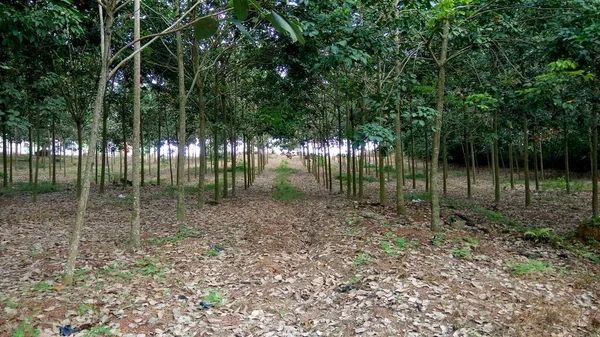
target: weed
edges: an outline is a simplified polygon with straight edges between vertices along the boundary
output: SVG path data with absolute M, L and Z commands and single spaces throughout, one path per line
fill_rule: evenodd
M 34 184 L 28 183 L 16 182 L 10 188 L 0 189 L 0 195 L 9 195 L 20 192 L 21 193 L 29 193 L 33 192 Z M 50 182 L 43 181 L 39 181 L 37 188 L 37 193 L 40 194 L 55 192 L 59 190 L 59 185 L 54 183 L 54 185 Z
M 149 256 L 136 260 L 135 262 L 133 270 L 139 274 L 152 276 L 157 275 L 161 275 L 163 272 L 162 268 L 159 265 L 159 261 L 155 257 Z
M 181 226 L 178 231 L 174 236 L 170 236 L 155 238 L 152 239 L 151 242 L 153 244 L 159 245 L 167 243 L 171 243 L 173 244 L 178 242 L 184 239 L 192 236 L 196 234 L 185 226 Z
M 382 241 L 381 245 L 382 247 L 382 248 L 387 255 L 396 255 L 396 249 L 393 247 L 392 246 L 389 241 Z
M 222 253 L 213 248 L 210 249 L 204 252 L 204 255 L 209 256 L 220 256 L 221 254 Z
M 445 236 L 443 232 L 439 232 L 435 233 L 433 238 L 431 240 L 432 245 L 437 246 L 439 246 L 444 239 Z
M 378 181 L 377 180 L 377 178 L 373 176 L 368 175 L 364 175 L 363 177 L 363 181 L 370 182 L 370 183 Z M 348 176 L 344 174 L 340 175 L 338 173 L 335 178 L 336 180 L 340 180 L 340 179 L 344 182 L 348 180 Z M 355 179 L 358 180 L 358 177 Z
M 465 247 L 461 249 L 454 249 L 452 252 L 452 256 L 456 258 L 466 258 L 470 256 L 471 252 L 470 248 L 469 247 Z
M 19 323 L 14 331 L 12 335 L 12 337 L 36 337 L 40 335 L 40 330 L 33 327 L 32 325 L 32 321 L 33 321 L 32 317 L 28 317 L 23 321 L 19 322 Z
M 356 225 L 360 223 L 360 218 L 352 216 L 348 216 L 345 218 L 345 222 L 349 225 L 351 226 Z
M 94 326 L 83 334 L 83 337 L 87 337 L 106 336 L 115 336 L 115 332 L 114 334 L 108 327 L 104 326 Z
M 566 189 L 566 181 L 564 177 L 565 176 L 561 176 L 556 178 L 548 179 L 539 183 L 544 189 Z M 591 183 L 585 183 L 579 180 L 570 180 L 570 189 L 573 191 L 588 191 L 592 189 Z
M 477 239 L 470 237 L 466 237 L 462 239 L 469 244 L 474 247 L 476 247 L 478 246 L 478 242 Z
M 421 173 L 416 173 L 415 175 L 415 179 L 425 179 L 425 174 Z M 409 180 L 413 178 L 413 176 L 412 174 L 409 174 L 404 176 L 404 178 L 407 180 Z
M 20 304 L 13 302 L 8 302 L 4 305 L 7 307 L 13 309 L 17 309 L 20 305 Z
M 283 161 L 276 169 L 277 175 L 275 180 L 275 184 L 273 188 L 273 198 L 277 200 L 295 200 L 304 198 L 304 193 L 299 189 L 289 183 L 289 177 L 292 173 L 296 172 L 296 170 L 287 166 L 287 162 Z
M 203 301 L 207 303 L 210 303 L 218 306 L 222 304 L 223 300 L 223 296 L 219 291 L 213 290 L 209 290 L 207 294 L 203 297 Z
M 354 259 L 353 261 L 355 265 L 361 265 L 371 261 L 372 259 L 372 258 L 368 253 L 364 252 L 360 252 Z
M 99 310 L 96 306 L 88 304 L 80 304 L 77 309 L 77 314 L 78 316 L 82 316 L 88 312 L 90 312 L 97 313 Z
M 542 228 L 540 229 L 531 229 L 526 231 L 523 235 L 524 239 L 533 241 L 537 243 L 540 242 L 547 242 L 551 240 L 552 238 L 551 229 L 549 228 Z
M 428 192 L 411 192 L 413 193 L 408 193 L 404 195 L 405 200 L 414 200 L 427 201 L 431 199 L 431 194 Z
M 534 260 L 528 260 L 525 262 L 508 262 L 507 265 L 512 271 L 512 276 L 520 276 L 534 273 L 538 273 L 553 269 L 550 265 L 547 265 L 540 261 Z
M 47 291 L 52 289 L 52 285 L 49 283 L 45 281 L 42 281 L 34 286 L 33 289 L 37 291 Z
M 483 207 L 477 207 L 476 206 L 475 211 L 486 218 L 486 220 L 491 221 L 489 222 L 504 224 L 508 224 L 510 223 L 509 219 L 508 219 L 501 214 L 501 213 L 493 211 Z

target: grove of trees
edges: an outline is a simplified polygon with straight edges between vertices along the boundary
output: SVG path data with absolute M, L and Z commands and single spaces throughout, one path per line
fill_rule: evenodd
M 0 3 L 0 127 L 2 142 L 2 188 L 10 188 L 21 144 L 29 144 L 26 170 L 35 203 L 39 181 L 47 177 L 39 169 L 40 160 L 47 161 L 50 184 L 57 184 L 67 148 L 77 150 L 77 211 L 74 215 L 64 282 L 71 283 L 91 185 L 101 194 L 112 181 L 132 188 L 131 245 L 140 246 L 140 190 L 144 185 L 169 183 L 161 172 L 161 158 L 169 158 L 171 184 L 177 185 L 177 221 L 186 223 L 184 198 L 193 159 L 198 188 L 197 207 L 204 208 L 209 166 L 214 175 L 214 201 L 236 194 L 236 170 L 240 166 L 247 189 L 266 162 L 270 144 L 300 151 L 307 167 L 329 190 L 359 200 L 363 199 L 363 174 L 374 166 L 379 184 L 379 204 L 387 205 L 386 181 L 392 171 L 396 178 L 396 213 L 405 213 L 404 191 L 415 186 L 415 161 L 425 163 L 427 188 L 431 195 L 431 230 L 441 230 L 440 199 L 445 192 L 449 164 L 461 165 L 467 176 L 464 194 L 471 198 L 476 163 L 487 163 L 492 171 L 495 203 L 502 201 L 501 167 L 508 171 L 511 190 L 518 187 L 517 175 L 524 177 L 524 207 L 532 203 L 531 192 L 550 170 L 559 171 L 567 194 L 571 193 L 570 178 L 574 171 L 591 174 L 593 188 L 589 216 L 598 217 L 597 155 L 600 100 L 600 3 L 596 0 L 447 0 L 433 1 L 369 0 L 277 1 L 255 0 L 212 1 L 74 0 L 11 0 Z M 116 175 L 114 152 L 124 152 L 121 174 Z

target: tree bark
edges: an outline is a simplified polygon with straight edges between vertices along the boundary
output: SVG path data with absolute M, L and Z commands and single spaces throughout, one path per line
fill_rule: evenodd
M 493 159 L 494 167 L 494 182 L 495 180 L 494 189 L 495 203 L 500 203 L 500 179 L 499 156 L 499 148 L 498 121 L 497 112 L 498 111 L 494 110 L 493 123 L 494 132 L 495 136 L 493 144 L 493 153 L 494 161 Z
M 105 24 L 103 20 L 102 8 L 99 4 L 100 13 L 101 31 L 101 53 L 102 53 L 100 73 L 93 112 L 93 117 L 89 140 L 89 144 L 90 148 L 95 148 L 97 141 L 99 121 L 100 120 L 105 92 L 110 55 L 111 31 L 116 3 L 110 0 Z M 72 284 L 76 260 L 82 228 L 90 190 L 91 166 L 92 162 L 88 156 L 86 161 L 85 170 L 82 182 L 82 189 L 78 201 L 76 220 L 72 225 L 66 264 L 62 280 L 64 284 L 68 285 Z
M 185 188 L 183 180 L 184 175 L 185 157 L 186 122 L 186 101 L 185 78 L 185 72 L 183 54 L 183 46 L 182 33 L 179 29 L 176 33 L 177 47 L 178 71 L 178 77 L 179 83 L 178 87 L 179 97 L 179 119 L 177 169 L 177 185 L 178 189 L 177 198 L 177 221 L 181 224 L 183 224 L 185 220 Z M 179 17 L 180 8 L 180 4 L 179 0 L 176 4 L 176 17 Z M 179 23 L 176 27 L 177 28 L 181 27 Z
M 133 201 L 133 205 L 131 217 L 131 227 L 130 238 L 132 246 L 136 248 L 140 246 L 140 178 L 139 165 L 144 163 L 140 163 L 141 112 L 141 53 L 138 52 L 140 48 L 140 0 L 134 0 L 134 40 L 137 40 L 134 44 L 134 51 L 137 52 L 134 57 L 133 86 L 133 94 L 134 98 L 133 103 L 133 130 L 132 173 Z
M 525 189 L 525 205 L 527 206 L 531 204 L 530 178 L 529 175 L 529 164 L 528 147 L 529 143 L 528 128 L 528 121 L 526 117 L 523 120 L 523 155 L 524 167 Z
M 445 82 L 445 68 L 447 60 L 447 54 L 450 22 L 446 19 L 444 22 L 442 36 L 442 44 L 440 54 L 438 61 L 438 72 L 437 95 L 436 109 L 438 113 L 434 119 L 435 131 L 433 135 L 432 150 L 431 173 L 431 180 L 430 184 L 431 196 L 431 231 L 439 231 L 441 227 L 440 212 L 440 205 L 437 176 L 439 155 L 441 129 L 442 125 L 442 120 L 444 108 Z
M 400 113 L 400 106 L 398 106 L 395 116 L 395 155 L 396 183 L 396 212 L 400 215 L 405 214 L 404 196 L 403 181 L 404 172 L 402 162 L 403 162 L 402 143 L 402 129 Z
M 592 104 L 592 118 L 591 122 L 592 130 L 591 158 L 592 174 L 592 216 L 597 218 L 598 214 L 598 105 L 599 103 L 597 99 Z

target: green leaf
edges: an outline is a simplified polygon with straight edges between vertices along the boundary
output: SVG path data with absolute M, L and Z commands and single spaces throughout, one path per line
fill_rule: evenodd
M 280 33 L 285 34 L 285 32 L 289 33 L 290 37 L 291 37 L 293 42 L 298 42 L 304 45 L 304 39 L 301 33 L 299 35 L 296 31 L 300 32 L 299 27 L 294 28 L 292 25 L 277 13 L 275 11 L 271 11 L 270 13 L 266 15 L 267 20 L 269 20 L 275 29 Z
M 246 0 L 233 0 L 234 11 L 236 18 L 242 21 L 246 20 L 248 16 L 249 12 L 249 8 L 248 1 Z
M 214 17 L 210 16 L 208 17 L 202 18 L 194 24 L 194 29 L 195 35 L 198 40 L 203 40 L 208 38 L 216 34 L 219 28 L 218 21 Z
M 229 21 L 233 23 L 241 33 L 244 37 L 253 42 L 254 42 L 253 38 L 252 37 L 247 30 L 239 20 L 230 18 Z

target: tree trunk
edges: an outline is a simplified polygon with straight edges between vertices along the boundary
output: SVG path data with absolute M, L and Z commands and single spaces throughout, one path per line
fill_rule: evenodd
M 156 176 L 157 186 L 160 186 L 161 182 L 161 158 L 162 136 L 161 132 L 162 116 L 162 111 L 160 107 L 160 101 L 159 99 L 158 106 L 158 136 L 157 143 L 158 141 L 156 158 L 157 162 L 157 171 Z
M 404 202 L 404 193 L 403 184 L 404 170 L 402 163 L 403 163 L 402 142 L 402 127 L 400 113 L 400 107 L 398 102 L 398 105 L 394 120 L 395 122 L 395 166 L 397 179 L 396 180 L 396 212 L 400 215 L 406 213 Z
M 509 145 L 509 171 L 510 177 L 509 175 L 511 190 L 514 190 L 515 188 L 514 183 L 514 179 L 513 156 L 513 144 L 511 139 L 511 143 Z
M 497 112 L 498 111 L 494 110 L 493 123 L 494 132 L 495 136 L 493 145 L 494 167 L 494 179 L 495 183 L 494 188 L 495 203 L 500 203 L 500 176 L 499 161 L 499 157 L 498 122 Z
M 133 92 L 134 99 L 133 102 L 133 130 L 132 173 L 133 201 L 131 220 L 131 227 L 130 238 L 132 246 L 136 248 L 140 246 L 140 174 L 139 170 L 140 160 L 141 112 L 141 53 L 138 52 L 140 48 L 140 0 L 134 0 L 134 41 L 134 51 L 137 52 L 134 57 Z
M 591 159 L 592 173 L 592 215 L 594 218 L 598 216 L 598 150 L 598 106 L 599 102 L 596 98 L 592 105 L 592 119 L 591 123 L 592 129 Z
M 51 137 L 52 145 L 51 143 L 52 153 L 52 175 L 51 182 L 52 180 L 52 185 L 56 185 L 56 143 L 55 138 L 56 140 L 55 119 L 56 119 L 54 113 L 52 116 Z
M 128 158 L 127 160 L 128 154 L 127 135 L 125 115 L 126 114 L 125 103 L 121 103 L 122 119 L 122 131 L 123 153 L 123 173 L 122 188 L 126 190 L 128 178 Z
M 564 135 L 563 136 L 564 153 L 565 177 L 566 193 L 569 194 L 571 193 L 570 186 L 570 182 L 569 161 L 569 155 L 568 134 L 568 123 L 566 118 L 565 118 L 563 130 Z
M 431 230 L 435 232 L 440 230 L 441 223 L 440 216 L 440 205 L 437 176 L 439 155 L 441 129 L 444 106 L 445 76 L 445 69 L 447 58 L 447 54 L 450 24 L 447 18 L 444 22 L 442 37 L 442 45 L 440 55 L 438 62 L 438 75 L 437 96 L 436 109 L 438 113 L 435 117 L 434 121 L 435 131 L 433 135 L 432 150 L 431 173 L 431 181 L 430 185 L 431 195 Z
M 107 153 L 107 124 L 109 109 L 108 103 L 105 104 L 103 104 L 102 130 L 102 141 L 101 139 L 102 147 L 102 161 L 100 182 L 100 186 L 99 190 L 100 194 L 105 194 L 105 179 L 106 175 Z
M 176 33 L 177 47 L 178 72 L 179 112 L 179 128 L 178 135 L 177 178 L 178 176 L 177 185 L 178 189 L 177 198 L 177 221 L 181 224 L 183 224 L 185 220 L 185 188 L 183 180 L 184 175 L 185 159 L 186 122 L 186 101 L 185 78 L 182 32 L 179 29 Z M 179 17 L 180 8 L 180 2 L 178 1 L 176 5 L 176 17 Z M 176 28 L 180 27 L 179 23 Z
M 114 14 L 112 11 L 108 11 L 105 26 L 103 22 L 102 8 L 99 4 L 100 11 L 101 35 L 102 40 L 101 45 L 102 59 L 101 68 L 93 112 L 93 117 L 89 140 L 89 148 L 96 148 L 99 122 L 101 115 L 107 79 L 108 63 L 110 55 L 111 30 Z M 83 225 L 86 207 L 89 195 L 91 172 L 91 161 L 88 155 L 86 162 L 84 176 L 83 176 L 81 193 L 79 197 L 76 216 L 76 220 L 71 229 L 67 259 L 63 276 L 63 283 L 67 285 L 72 285 L 76 258 L 78 250 L 81 232 Z
M 447 154 L 446 135 L 444 135 L 441 140 L 442 153 L 443 169 L 443 194 L 445 198 L 447 194 L 447 183 L 448 167 Z
M 8 161 L 7 154 L 8 156 L 7 133 L 7 120 L 6 116 L 3 116 L 2 130 L 3 148 L 2 154 L 3 168 L 3 188 L 7 188 L 8 186 Z M 30 153 L 31 151 L 31 141 L 30 143 Z
M 525 189 L 525 205 L 527 206 L 531 204 L 531 193 L 530 189 L 529 170 L 529 165 L 528 146 L 529 142 L 528 129 L 528 121 L 526 117 L 523 120 L 523 157 L 524 167 Z
M 540 178 L 542 182 L 545 180 L 544 176 L 543 156 L 542 143 L 543 142 L 542 135 L 540 137 L 538 147 L 539 145 L 539 154 L 540 172 Z
M 196 82 L 199 102 L 198 121 L 198 136 L 200 151 L 199 155 L 200 157 L 200 172 L 198 181 L 197 209 L 202 210 L 205 203 L 204 190 L 205 186 L 206 164 L 206 139 L 205 116 L 205 100 L 203 92 L 204 83 L 202 78 Z M 196 39 L 192 51 L 195 58 L 194 61 L 196 72 L 199 72 L 199 51 Z
M 535 188 L 536 191 L 539 191 L 539 177 L 538 172 L 539 168 L 538 163 L 537 149 L 537 145 L 536 143 L 537 141 L 534 137 L 532 146 L 533 150 L 534 168 Z
M 216 126 L 213 126 L 213 151 L 214 151 L 213 155 L 214 165 L 213 163 L 214 183 L 214 198 L 217 203 L 220 201 L 219 190 L 219 174 L 218 170 L 219 166 L 218 159 L 218 131 Z
M 28 174 L 29 172 L 29 180 L 28 180 L 30 184 L 33 184 L 33 151 L 34 153 L 33 146 L 34 143 L 33 138 L 32 127 L 31 124 L 28 128 L 29 149 L 28 163 L 29 169 Z M 65 162 L 65 166 L 66 168 L 66 164 Z
M 40 164 L 39 160 L 40 156 L 40 152 L 41 148 L 40 147 L 41 142 L 40 135 L 40 120 L 41 118 L 40 113 L 39 111 L 36 117 L 36 144 L 37 142 L 36 154 L 35 171 L 32 198 L 33 203 L 37 203 L 38 189 L 39 168 Z

